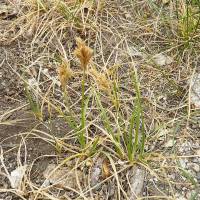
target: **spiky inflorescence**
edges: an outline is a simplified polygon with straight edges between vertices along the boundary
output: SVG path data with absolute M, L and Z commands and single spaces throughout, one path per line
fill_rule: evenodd
M 107 92 L 109 95 L 111 92 L 111 81 L 107 78 L 105 74 L 101 73 L 100 73 L 94 68 L 93 67 L 90 71 L 91 74 L 94 78 L 97 83 L 98 87 L 103 91 Z
M 93 51 L 90 47 L 86 46 L 85 42 L 81 40 L 83 39 L 80 38 L 76 38 L 76 41 L 77 47 L 74 52 L 75 56 L 79 59 L 81 64 L 81 68 L 85 71 L 86 70 L 89 63 L 92 57 Z
M 61 83 L 62 88 L 64 89 L 66 85 L 66 84 L 71 77 L 72 77 L 73 73 L 70 67 L 69 63 L 65 62 L 64 62 L 59 66 L 58 71 L 58 77 Z

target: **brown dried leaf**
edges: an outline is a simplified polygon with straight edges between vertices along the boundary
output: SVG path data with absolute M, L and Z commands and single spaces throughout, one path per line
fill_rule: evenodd
M 103 162 L 102 166 L 102 170 L 103 178 L 105 179 L 111 175 L 110 168 L 109 167 L 109 163 L 107 159 L 106 158 Z

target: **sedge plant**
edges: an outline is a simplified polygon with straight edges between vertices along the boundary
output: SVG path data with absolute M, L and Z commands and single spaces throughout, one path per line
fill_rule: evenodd
M 129 129 L 124 135 L 124 139 L 128 157 L 129 160 L 132 161 L 135 159 L 136 159 L 136 153 L 139 153 L 139 158 L 142 158 L 144 153 L 145 139 L 144 121 L 142 105 L 141 99 L 139 82 L 136 69 L 135 69 L 133 73 L 132 74 L 133 85 L 135 89 L 136 97 L 134 102 L 134 106 L 132 110 L 132 113 L 129 124 Z
M 69 126 L 73 129 L 76 129 L 77 126 L 75 117 L 74 116 L 72 111 L 70 110 L 69 101 L 67 89 L 66 87 L 68 83 L 70 78 L 73 76 L 73 72 L 70 67 L 70 64 L 67 62 L 63 60 L 61 64 L 58 68 L 58 78 L 61 84 L 61 86 L 63 94 L 64 101 L 66 106 L 68 110 L 67 111 L 67 116 L 65 115 L 64 119 L 68 122 Z
M 101 96 L 99 92 L 94 91 L 95 96 L 97 105 L 100 111 L 100 116 L 103 123 L 103 125 L 108 134 L 111 141 L 114 145 L 116 151 L 120 157 L 124 157 L 123 147 L 122 146 L 120 142 L 120 132 L 117 127 L 117 133 L 115 133 L 111 124 L 112 124 L 112 120 L 111 120 L 106 108 L 104 106 L 101 101 Z M 117 93 L 117 87 L 115 81 L 114 84 L 112 82 L 105 73 L 101 73 L 97 71 L 95 67 L 93 67 L 90 71 L 91 76 L 92 76 L 95 81 L 98 88 L 100 90 L 106 94 L 106 95 L 111 101 L 115 108 L 116 112 L 117 113 L 118 113 L 119 109 L 119 105 Z M 118 119 L 118 115 L 116 114 L 115 119 L 116 120 Z
M 25 93 L 29 103 L 30 107 L 31 110 L 37 119 L 41 121 L 43 120 L 43 114 L 42 116 L 41 106 L 38 99 L 35 96 L 34 91 L 33 93 L 32 88 L 29 87 L 28 83 L 25 82 L 24 85 L 25 83 Z
M 199 15 L 200 7 L 200 1 L 198 0 L 194 0 L 192 1 L 186 0 L 184 4 L 183 2 L 182 8 L 180 11 L 179 20 L 179 24 L 182 36 L 186 42 L 186 48 L 189 44 L 191 40 L 192 41 L 194 38 L 194 37 L 196 34 L 199 27 L 200 21 L 200 13 Z
M 81 90 L 82 97 L 81 106 L 81 123 L 80 130 L 78 135 L 78 139 L 82 149 L 83 148 L 84 148 L 86 144 L 86 132 L 85 128 L 86 124 L 86 111 L 85 92 L 85 88 L 86 74 L 88 66 L 89 63 L 92 57 L 93 52 L 91 48 L 87 46 L 86 45 L 84 41 L 83 42 L 81 38 L 76 38 L 76 41 L 77 47 L 74 52 L 75 56 L 79 59 L 80 63 L 80 66 L 83 72 L 83 75 L 81 85 L 82 89 Z

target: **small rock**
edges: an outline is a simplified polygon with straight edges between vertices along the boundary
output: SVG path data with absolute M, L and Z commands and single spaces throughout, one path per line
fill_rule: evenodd
M 200 166 L 198 165 L 200 164 L 192 163 L 190 165 L 192 169 L 196 172 L 199 172 L 200 170 Z
M 32 90 L 32 88 L 37 89 L 40 91 L 39 85 L 38 81 L 34 78 L 30 78 L 29 80 L 28 78 L 28 89 Z
M 143 189 L 144 183 L 145 173 L 144 169 L 141 169 L 137 167 L 134 167 L 132 173 L 133 173 L 130 178 L 129 180 L 130 182 L 130 187 L 131 187 L 128 195 L 130 200 L 135 200 L 140 196 L 143 194 Z
M 182 190 L 183 191 L 185 192 L 187 189 L 186 187 L 183 187 Z
M 131 19 L 131 15 L 128 13 L 126 13 L 125 16 L 127 19 Z
M 195 105 L 195 107 L 199 108 L 200 106 L 200 97 L 199 99 L 200 95 L 200 74 L 195 74 L 194 76 L 193 74 L 193 78 L 192 76 L 190 83 L 191 81 L 191 93 L 190 97 L 191 103 Z
M 138 57 L 143 58 L 147 56 L 141 52 L 134 47 L 132 46 L 133 47 L 129 47 L 128 50 L 128 54 L 133 57 Z
M 196 153 L 199 157 L 200 156 L 200 149 L 196 151 Z
M 154 182 L 158 182 L 158 180 L 155 176 L 153 179 Z
M 161 66 L 163 66 L 171 64 L 173 61 L 174 60 L 170 57 L 161 53 L 160 54 L 156 54 L 153 58 L 154 61 L 156 65 Z
M 163 4 L 165 5 L 169 3 L 171 1 L 169 0 L 162 0 Z
M 190 152 L 191 148 L 190 149 L 191 144 L 189 142 L 186 142 L 182 143 L 182 144 L 179 150 L 181 153 L 187 152 L 187 154 L 189 150 Z
M 166 148 L 173 147 L 176 142 L 172 139 L 171 139 L 167 141 L 164 146 Z
M 79 188 L 78 187 L 76 179 L 78 176 L 80 183 L 82 183 L 83 179 L 83 175 L 81 171 L 79 170 L 78 169 L 75 174 L 75 171 L 71 171 L 72 166 L 68 167 L 61 167 L 56 170 L 55 171 L 56 165 L 54 164 L 49 164 L 45 170 L 43 174 L 44 178 L 46 178 L 46 179 L 42 186 L 45 187 L 46 187 L 51 184 L 55 184 L 60 186 L 61 187 L 65 188 L 66 187 L 70 187 L 75 189 Z M 76 176 L 77 174 L 77 177 Z
M 190 191 L 186 193 L 187 200 L 188 198 L 189 200 L 191 196 L 191 192 Z
M 199 184 L 200 182 L 200 172 L 198 172 L 196 178 L 198 182 Z
M 10 178 L 9 178 L 11 183 L 11 187 L 15 189 L 20 189 L 23 177 L 24 177 L 26 169 L 26 166 L 21 166 L 17 168 L 11 172 Z
M 168 175 L 169 178 L 173 180 L 175 179 L 175 174 L 172 174 Z
M 187 160 L 185 159 L 181 159 L 179 160 L 181 167 L 185 169 L 186 168 Z
M 95 186 L 96 184 L 100 182 L 100 177 L 102 172 L 102 168 L 103 160 L 102 158 L 98 158 L 95 163 L 93 167 L 92 166 L 91 175 L 91 186 Z M 94 188 L 97 189 L 99 188 Z
M 161 129 L 160 129 L 157 135 L 158 139 L 161 140 L 165 138 L 167 134 L 169 134 L 170 131 L 168 129 L 164 128 L 163 128 Z

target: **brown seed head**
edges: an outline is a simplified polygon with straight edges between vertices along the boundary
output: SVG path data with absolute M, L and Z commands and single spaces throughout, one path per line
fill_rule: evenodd
M 111 82 L 106 76 L 104 73 L 100 73 L 94 68 L 93 67 L 90 71 L 91 74 L 94 78 L 97 83 L 98 87 L 103 91 L 107 92 L 109 95 L 111 92 Z
M 71 77 L 72 77 L 73 73 L 70 67 L 69 63 L 65 62 L 63 62 L 58 69 L 58 77 L 61 83 L 62 88 L 64 89 L 66 85 L 66 84 Z
M 86 70 L 89 63 L 92 57 L 92 53 L 93 53 L 92 49 L 90 47 L 86 46 L 85 42 L 84 41 L 83 42 L 81 38 L 76 38 L 76 41 L 77 47 L 74 52 L 75 55 L 79 60 L 81 64 L 81 68 L 84 70 Z

